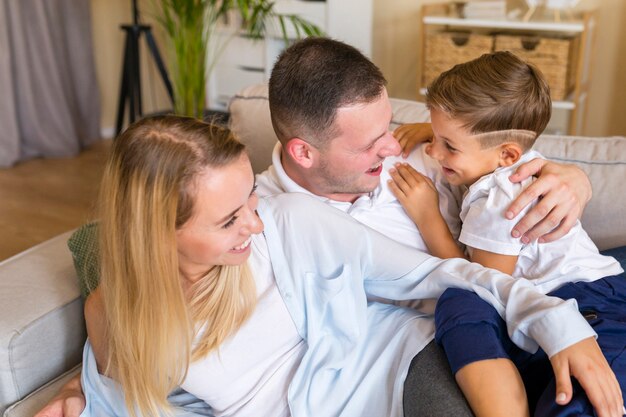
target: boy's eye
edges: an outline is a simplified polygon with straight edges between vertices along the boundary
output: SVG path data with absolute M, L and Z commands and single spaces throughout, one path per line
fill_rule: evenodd
M 237 216 L 233 216 L 229 221 L 222 226 L 222 228 L 226 229 L 234 225 L 235 221 L 237 220 Z
M 456 151 L 457 149 L 453 147 L 447 142 L 445 142 L 445 145 L 448 150 L 452 151 Z

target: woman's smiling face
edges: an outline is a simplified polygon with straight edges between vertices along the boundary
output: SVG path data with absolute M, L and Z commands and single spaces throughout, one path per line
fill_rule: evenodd
M 216 168 L 206 168 L 193 180 L 191 192 L 195 197 L 192 217 L 177 230 L 177 243 L 181 273 L 190 280 L 194 280 L 205 274 L 212 267 L 218 265 L 239 265 L 245 262 L 251 253 L 250 246 L 251 235 L 263 232 L 263 223 L 255 212 L 258 202 L 258 198 L 255 192 L 255 181 L 248 156 L 244 152 L 239 158 L 224 167 Z

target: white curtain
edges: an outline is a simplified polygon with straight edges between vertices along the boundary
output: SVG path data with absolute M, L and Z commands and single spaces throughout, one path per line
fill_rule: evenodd
M 7 167 L 21 160 L 37 157 L 60 157 L 73 156 L 86 146 L 99 139 L 100 107 L 98 89 L 93 58 L 90 7 L 90 0 L 0 0 L 0 166 Z

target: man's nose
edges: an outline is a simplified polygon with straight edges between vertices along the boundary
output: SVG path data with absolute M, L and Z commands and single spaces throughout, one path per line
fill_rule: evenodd
M 397 139 L 393 136 L 391 131 L 388 131 L 382 139 L 383 143 L 378 153 L 379 156 L 384 158 L 391 156 L 398 156 L 401 152 L 401 147 Z

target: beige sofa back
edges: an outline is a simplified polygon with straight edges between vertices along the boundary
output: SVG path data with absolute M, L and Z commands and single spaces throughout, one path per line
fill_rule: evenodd
M 583 215 L 582 222 L 584 227 L 601 250 L 626 245 L 626 137 L 601 138 L 542 135 L 534 146 L 548 158 L 559 162 L 576 164 L 586 172 L 592 184 L 594 194 Z M 255 172 L 263 172 L 271 163 L 271 152 L 277 140 L 271 124 L 267 94 L 267 85 L 261 84 L 244 89 L 232 99 L 229 108 L 231 115 L 231 129 L 248 147 Z M 429 114 L 423 103 L 407 100 L 391 99 L 393 111 L 392 129 L 401 124 L 429 121 Z

